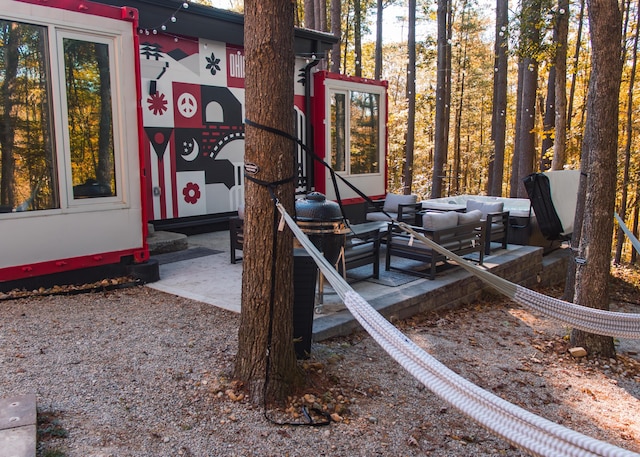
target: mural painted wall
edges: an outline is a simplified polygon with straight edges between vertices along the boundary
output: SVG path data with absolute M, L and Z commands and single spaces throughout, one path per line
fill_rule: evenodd
M 244 85 L 245 69 L 243 48 L 201 39 L 176 38 L 161 34 L 140 37 L 140 56 L 143 97 L 142 102 L 147 178 L 148 220 L 159 220 L 235 211 L 244 198 L 243 176 L 245 96 Z M 296 103 L 302 106 L 304 89 L 301 84 L 296 83 Z M 299 127 L 304 125 L 302 112 L 296 108 Z M 303 132 L 299 131 L 297 136 L 304 137 Z

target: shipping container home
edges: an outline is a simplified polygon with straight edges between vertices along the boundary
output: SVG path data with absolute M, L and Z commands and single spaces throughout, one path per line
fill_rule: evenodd
M 135 7 L 139 12 L 139 30 L 145 165 L 148 172 L 146 192 L 148 218 L 158 229 L 179 230 L 190 227 L 225 228 L 229 217 L 235 214 L 243 201 L 244 111 L 244 15 L 200 5 L 166 0 L 99 0 L 114 5 Z M 322 70 L 327 64 L 325 56 L 337 39 L 331 34 L 295 28 L 296 80 L 295 87 L 296 136 L 322 158 L 333 165 L 339 173 L 373 196 L 384 196 L 386 179 L 386 83 L 330 73 Z M 328 172 L 297 147 L 298 193 L 317 190 L 335 198 Z M 347 203 L 361 203 L 362 199 L 342 185 L 340 193 Z
M 0 285 L 5 288 L 45 284 L 44 276 L 52 282 L 68 282 L 63 275 L 72 272 L 78 280 L 123 273 L 147 264 L 146 225 L 143 193 L 140 115 L 135 100 L 139 99 L 137 44 L 137 13 L 135 9 L 69 1 L 36 2 L 0 0 L 0 110 L 2 117 L 0 140 Z
M 75 0 L 0 0 L 0 109 L 4 118 L 0 141 L 0 290 L 49 283 L 78 281 L 92 275 L 115 275 L 142 266 L 140 275 L 151 279 L 155 274 L 146 243 L 148 223 L 165 230 L 223 230 L 244 199 L 243 183 L 245 100 L 244 16 L 197 4 L 164 0 L 101 0 L 97 3 Z M 337 39 L 328 33 L 295 29 L 295 135 L 340 174 L 374 198 L 386 194 L 386 138 L 387 102 L 386 83 L 326 72 L 326 54 Z M 292 143 L 292 152 L 297 158 L 297 193 L 319 190 L 336 199 L 329 173 L 300 146 Z M 345 199 L 347 216 L 354 221 L 364 217 L 362 199 L 342 184 L 339 193 Z

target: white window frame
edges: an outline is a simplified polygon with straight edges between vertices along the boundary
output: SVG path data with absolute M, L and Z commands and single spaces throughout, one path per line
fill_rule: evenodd
M 125 105 L 125 101 L 132 104 L 131 87 L 123 87 L 125 81 L 131 82 L 131 75 L 134 74 L 135 62 L 124 59 L 123 46 L 133 46 L 133 42 L 123 40 L 124 27 L 131 27 L 130 23 L 111 20 L 103 17 L 71 12 L 56 8 L 44 7 L 18 2 L 11 2 L 11 7 L 0 13 L 1 19 L 46 27 L 48 43 L 47 49 L 49 64 L 49 90 L 51 91 L 52 135 L 55 150 L 56 182 L 59 199 L 59 208 L 20 212 L 0 213 L 0 220 L 8 219 L 36 217 L 64 213 L 130 208 L 135 195 L 139 195 L 139 189 L 131 189 L 132 179 L 136 179 L 137 174 L 130 175 L 130 170 L 134 162 L 139 167 L 137 153 L 138 148 L 137 133 L 134 142 L 124 128 L 137 128 L 137 124 L 127 122 L 131 117 L 131 108 Z M 115 196 L 78 199 L 73 198 L 73 188 L 66 104 L 66 89 L 64 77 L 64 58 L 62 44 L 62 38 L 70 38 L 108 44 L 111 85 L 112 129 L 114 149 L 114 165 L 116 189 Z M 76 17 L 78 21 L 69 21 L 72 16 Z M 131 154 L 135 154 L 135 160 L 132 160 Z M 36 14 L 41 9 L 44 14 Z
M 60 176 L 64 178 L 61 183 L 61 201 L 66 201 L 67 208 L 81 208 L 89 206 L 126 206 L 124 181 L 128 179 L 126 169 L 123 165 L 124 159 L 124 151 L 122 141 L 121 127 L 118 122 L 119 114 L 122 110 L 121 105 L 121 98 L 118 93 L 117 76 L 119 69 L 115 56 L 117 45 L 117 37 L 111 36 L 102 36 L 98 34 L 60 28 L 56 30 L 57 50 L 56 61 L 58 69 L 57 76 L 58 96 L 56 101 L 60 104 L 59 121 L 60 119 L 59 135 L 62 142 L 61 149 L 64 153 L 59 165 Z M 107 197 L 75 198 L 73 194 L 73 188 L 67 102 L 63 39 L 70 39 L 108 45 L 109 58 L 113 143 L 114 153 L 115 195 Z
M 354 177 L 369 177 L 380 176 L 384 174 L 386 142 L 386 127 L 387 109 L 385 96 L 386 94 L 386 88 L 382 86 L 358 83 L 349 81 L 328 79 L 324 80 L 327 99 L 325 117 L 326 121 L 325 136 L 325 143 L 327 146 L 327 158 L 330 158 L 332 145 L 331 138 L 331 105 L 330 101 L 334 94 L 339 93 L 345 94 L 346 98 L 346 105 L 345 127 L 346 131 L 345 146 L 345 171 L 336 171 L 339 175 Z M 379 95 L 378 143 L 378 160 L 379 166 L 377 172 L 351 174 L 351 167 L 350 145 L 351 119 L 349 105 L 352 92 L 365 92 Z

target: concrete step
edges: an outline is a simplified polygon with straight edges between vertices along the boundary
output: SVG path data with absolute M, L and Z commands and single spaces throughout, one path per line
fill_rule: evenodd
M 36 407 L 36 396 L 32 394 L 24 395 L 0 399 L 0 457 L 35 457 L 36 453 L 37 418 Z
M 188 237 L 184 234 L 165 231 L 155 231 L 149 235 L 147 239 L 149 250 L 151 255 L 178 251 L 183 250 L 188 248 Z

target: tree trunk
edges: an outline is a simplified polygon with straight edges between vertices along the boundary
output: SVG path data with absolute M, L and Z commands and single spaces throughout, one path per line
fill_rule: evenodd
M 435 131 L 434 150 L 434 163 L 433 170 L 431 198 L 437 198 L 442 197 L 443 189 L 444 168 L 447 158 L 447 139 L 448 131 L 446 130 L 448 123 L 446 120 L 447 111 L 446 106 L 447 78 L 446 74 L 447 68 L 447 20 L 448 0 L 439 0 L 437 12 L 437 74 L 436 101 Z
M 558 12 L 556 18 L 556 23 L 557 43 L 555 61 L 556 74 L 555 83 L 555 135 L 553 157 L 551 165 L 551 170 L 562 170 L 566 160 L 567 109 L 566 82 L 567 78 L 566 69 L 568 26 L 570 14 L 569 13 L 569 0 L 558 0 Z
M 354 73 L 356 77 L 362 77 L 362 9 L 361 0 L 353 0 L 354 8 L 354 59 L 355 69 Z
M 570 258 L 567 273 L 567 277 L 563 299 L 566 301 L 573 302 L 575 298 L 575 290 L 578 250 L 582 229 L 585 210 L 585 197 L 587 185 L 587 180 L 586 178 L 589 167 L 589 152 L 587 148 L 589 141 L 588 136 L 590 132 L 585 131 L 581 151 L 581 173 L 578 186 L 576 212 L 574 219 L 574 226 L 571 241 L 571 253 L 572 257 Z
M 640 202 L 640 185 L 636 182 L 636 196 L 634 208 L 634 212 L 632 232 L 637 239 L 639 235 L 639 224 Z M 638 252 L 634 249 L 632 249 L 630 264 L 633 265 L 636 263 Z
M 331 71 L 335 73 L 340 73 L 341 49 L 341 43 L 342 39 L 341 32 L 341 0 L 331 0 L 331 12 L 330 16 L 331 22 L 331 33 L 339 38 L 338 42 L 332 46 L 331 57 Z
M 235 367 L 235 377 L 245 383 L 253 403 L 260 403 L 264 400 L 282 400 L 300 379 L 293 344 L 293 277 L 292 235 L 290 230 L 276 231 L 275 247 L 273 243 L 275 208 L 268 188 L 245 179 L 245 209 L 242 307 Z M 247 0 L 245 4 L 246 106 L 247 119 L 293 134 L 293 90 L 294 84 L 293 3 L 286 0 Z M 259 171 L 253 176 L 263 181 L 273 182 L 294 176 L 295 164 L 293 153 L 293 145 L 289 139 L 248 125 L 246 129 L 245 162 L 257 165 Z M 294 184 L 292 180 L 275 188 L 276 196 L 289 212 L 294 210 Z
M 448 162 L 449 140 L 450 131 L 451 111 L 452 89 L 452 47 L 454 7 L 452 0 L 448 0 L 447 9 L 446 55 L 445 70 L 445 102 L 444 131 L 445 133 L 444 138 L 445 164 Z M 449 180 L 448 192 L 450 195 L 450 185 L 452 177 L 449 175 L 448 182 Z M 451 175 L 451 167 L 448 168 Z
M 314 15 L 316 27 L 314 29 L 322 31 L 327 31 L 327 27 L 326 4 L 326 0 L 314 0 Z
M 304 0 L 304 24 L 305 28 L 310 29 L 316 29 L 315 10 L 315 4 L 314 0 Z M 245 6 L 245 15 L 247 10 L 246 5 Z
M 382 65 L 383 43 L 382 39 L 383 31 L 383 0 L 377 0 L 376 19 L 376 38 L 374 64 L 374 79 L 379 80 L 381 79 L 382 71 Z M 409 9 L 411 12 L 411 0 L 409 3 Z M 414 3 L 414 16 L 415 18 L 415 1 Z M 414 53 L 415 51 L 415 36 L 414 38 Z M 409 22 L 409 26 L 411 29 L 411 19 Z M 413 26 L 415 30 L 415 19 Z M 411 34 L 410 30 L 408 34 Z
M 511 175 L 509 179 L 509 198 L 516 198 L 518 191 L 518 167 L 520 163 L 520 135 L 522 120 L 522 91 L 524 80 L 522 74 L 524 71 L 524 63 L 521 59 L 518 63 L 518 86 L 516 90 L 516 111 L 515 130 L 513 144 L 513 155 L 511 159 Z
M 518 150 L 518 163 L 516 183 L 516 196 L 519 198 L 528 198 L 522 181 L 526 176 L 533 172 L 533 168 L 535 153 L 535 112 L 537 85 L 538 63 L 534 58 L 526 57 L 523 60 L 523 68 L 522 75 L 523 79 L 521 108 L 519 132 L 519 143 L 515 146 Z
M 584 218 L 577 254 L 581 261 L 576 268 L 575 301 L 581 305 L 601 309 L 609 309 L 608 282 L 609 284 L 613 222 L 613 212 L 615 203 L 618 109 L 618 99 L 621 76 L 621 13 L 616 0 L 590 0 L 588 4 L 590 18 L 589 22 L 592 47 L 592 71 L 588 95 L 586 137 L 589 142 L 585 144 L 590 158 L 587 173 L 587 180 Z M 583 346 L 590 354 L 598 354 L 604 357 L 615 357 L 614 338 L 597 335 L 574 329 L 571 335 L 571 343 L 575 346 Z
M 630 174 L 631 152 L 633 137 L 633 115 L 634 109 L 633 100 L 633 96 L 637 64 L 637 54 L 640 29 L 638 22 L 640 18 L 640 8 L 636 12 L 636 30 L 634 38 L 632 64 L 628 90 L 627 103 L 626 136 L 626 141 L 624 157 L 624 162 L 623 177 L 621 189 L 621 204 L 618 213 L 622 220 L 626 222 L 628 191 Z M 621 227 L 618 226 L 616 248 L 614 262 L 620 265 L 622 254 L 622 250 L 625 239 L 625 235 Z
M 521 26 L 518 53 L 520 61 L 518 86 L 520 107 L 517 115 L 516 140 L 514 147 L 514 163 L 512 169 L 515 175 L 511 180 L 512 185 L 511 194 L 522 199 L 527 197 L 522 180 L 533 171 L 535 151 L 535 138 L 534 134 L 536 94 L 537 90 L 538 64 L 537 57 L 540 51 L 540 31 L 539 26 L 541 19 L 541 0 L 523 0 L 521 8 L 520 19 Z
M 349 5 L 352 0 L 347 0 L 347 9 L 345 25 L 344 32 L 342 36 L 343 38 L 342 45 L 344 49 L 342 53 L 342 60 L 343 58 L 342 66 L 343 72 L 347 72 L 348 45 L 350 38 L 351 22 L 353 22 L 349 20 Z
M 416 94 L 416 79 L 415 75 L 416 67 L 415 23 L 416 13 L 416 0 L 409 0 L 409 14 L 408 47 L 407 83 L 406 93 L 408 104 L 408 110 L 407 129 L 405 141 L 405 146 L 404 179 L 403 188 L 404 194 L 409 195 L 412 193 L 413 170 L 414 154 L 415 130 Z
M 551 66 L 549 70 L 545 108 L 543 118 L 543 134 L 541 152 L 539 167 L 540 171 L 546 171 L 551 167 L 553 146 L 554 142 L 553 136 L 555 121 L 555 112 L 554 108 L 555 104 L 555 92 L 556 70 L 556 66 Z
M 566 130 L 570 131 L 572 122 L 574 98 L 575 98 L 576 82 L 577 77 L 580 53 L 582 31 L 585 5 L 585 0 L 580 0 L 580 10 L 578 20 L 578 29 L 576 33 L 576 46 L 573 61 L 572 79 L 567 110 L 567 123 Z
M 496 0 L 496 28 L 494 69 L 493 102 L 491 137 L 494 147 L 493 157 L 490 163 L 490 175 L 488 187 L 489 195 L 502 196 L 502 185 L 504 174 L 504 165 L 506 130 L 507 86 L 508 62 L 507 58 L 508 44 L 508 0 Z
M 460 53 L 458 65 L 459 80 L 458 87 L 458 104 L 454 118 L 455 122 L 454 129 L 454 155 L 453 174 L 452 178 L 454 183 L 454 193 L 459 195 L 460 189 L 460 178 L 462 174 L 461 164 L 462 165 L 461 151 L 462 133 L 462 118 L 464 106 L 465 76 L 467 68 L 467 58 L 466 56 L 468 35 L 464 37 L 464 43 L 462 52 Z M 464 12 L 461 19 L 464 24 Z

